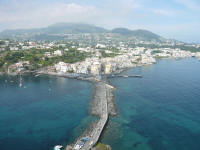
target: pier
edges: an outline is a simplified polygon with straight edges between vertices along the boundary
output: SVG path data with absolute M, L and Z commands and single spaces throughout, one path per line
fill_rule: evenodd
M 131 78 L 129 77 L 136 78 L 142 78 L 142 76 L 140 75 L 118 75 L 112 74 L 114 75 L 109 75 L 108 78 L 114 78 L 118 77 Z
M 73 144 L 72 150 L 89 150 L 93 148 L 97 143 L 105 126 L 107 122 L 109 117 L 108 104 L 108 96 L 109 88 L 107 84 L 101 81 L 95 83 L 98 88 L 98 92 L 93 96 L 96 96 L 96 99 L 97 97 L 100 103 L 98 103 L 99 115 L 100 119 L 97 122 L 94 127 L 88 135 L 87 135 L 83 138 L 78 139 L 74 145 Z M 86 139 L 88 140 L 83 140 Z

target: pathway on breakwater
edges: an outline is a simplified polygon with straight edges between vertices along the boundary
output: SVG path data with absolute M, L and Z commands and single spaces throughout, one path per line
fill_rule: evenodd
M 105 83 L 101 81 L 95 83 L 98 88 L 98 95 L 96 95 L 100 101 L 100 105 L 98 105 L 100 111 L 99 113 L 100 119 L 95 125 L 89 134 L 84 137 L 86 137 L 89 139 L 83 143 L 81 138 L 77 140 L 73 147 L 73 150 L 79 150 L 77 149 L 85 150 L 89 150 L 93 148 L 91 147 L 94 147 L 98 141 L 105 126 L 107 122 L 109 117 L 108 104 L 108 99 L 107 92 L 108 92 L 110 87 Z

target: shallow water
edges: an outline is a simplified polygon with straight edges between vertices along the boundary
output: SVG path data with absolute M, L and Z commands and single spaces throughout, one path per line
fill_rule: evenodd
M 116 117 L 111 119 L 102 141 L 105 143 L 110 144 L 114 150 L 200 150 L 200 73 L 200 62 L 195 59 L 185 59 L 176 61 L 170 59 L 168 60 L 160 60 L 156 65 L 134 68 L 123 73 L 126 74 L 139 74 L 143 75 L 143 79 L 133 78 L 118 78 L 112 79 L 112 83 L 117 89 L 115 93 L 119 111 L 119 115 Z
M 90 101 L 92 98 L 92 85 L 87 82 L 63 78 L 50 77 L 46 76 L 39 77 L 27 76 L 23 78 L 23 87 L 19 88 L 19 78 L 1 76 L 0 79 L 0 150 L 46 150 L 53 149 L 53 146 L 57 144 L 63 144 L 63 145 L 71 143 L 74 139 L 78 137 L 87 126 L 91 119 L 88 114 Z
M 200 69 L 200 62 L 195 59 L 184 59 L 179 61 L 171 60 L 161 60 L 156 65 L 134 68 L 123 73 L 126 74 L 141 74 L 144 78 L 116 78 L 111 80 L 112 84 L 117 88 L 115 94 L 119 112 L 118 116 L 110 119 L 109 123 L 102 140 L 103 142 L 111 145 L 114 150 L 199 150 L 200 148 Z M 23 87 L 19 88 L 19 78 L 0 76 L 0 150 L 47 150 L 52 149 L 55 144 L 68 144 L 73 142 L 84 130 L 90 123 L 93 118 L 89 114 L 89 104 L 92 98 L 92 84 L 86 82 L 69 79 L 44 76 L 39 77 L 27 76 L 23 78 Z

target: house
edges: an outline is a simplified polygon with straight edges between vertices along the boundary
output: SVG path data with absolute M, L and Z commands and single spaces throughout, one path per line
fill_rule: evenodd
M 96 48 L 106 48 L 106 45 L 102 44 L 98 44 L 97 43 Z
M 44 55 L 49 58 L 52 57 L 50 52 L 45 52 L 45 54 Z
M 91 69 L 91 74 L 95 74 L 96 75 L 100 74 L 101 70 L 101 63 L 97 61 L 96 61 L 92 64 Z
M 62 51 L 61 50 L 57 50 L 56 51 L 55 50 L 53 54 L 55 55 L 53 56 L 62 56 Z

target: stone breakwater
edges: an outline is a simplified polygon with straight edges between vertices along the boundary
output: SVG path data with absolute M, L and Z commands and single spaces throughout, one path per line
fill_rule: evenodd
M 94 99 L 92 103 L 92 107 L 91 112 L 95 115 L 99 117 L 99 120 L 95 122 L 94 126 L 91 128 L 86 129 L 88 130 L 88 131 L 86 135 L 84 134 L 80 136 L 72 146 L 71 145 L 72 150 L 80 150 L 78 149 L 85 150 L 89 150 L 95 147 L 98 142 L 102 132 L 103 132 L 104 129 L 108 120 L 110 112 L 108 110 L 108 99 L 112 99 L 112 95 L 108 93 L 111 91 L 112 87 L 105 82 L 101 80 L 102 81 L 93 81 L 94 87 L 95 85 Z M 88 140 L 84 142 L 82 141 L 81 137 L 85 137 L 84 136 L 88 138 Z M 68 145 L 66 149 L 69 150 L 69 146 Z M 109 108 L 112 109 L 113 107 L 113 106 Z
M 94 83 L 94 89 L 95 87 L 94 93 L 93 100 L 91 104 L 91 114 L 95 116 L 100 116 L 101 114 L 101 101 L 103 85 L 101 84 Z M 107 101 L 108 107 L 108 111 L 109 115 L 115 116 L 116 114 L 117 116 L 117 107 L 115 102 L 114 95 L 113 90 L 114 92 L 114 87 L 111 86 L 107 83 L 105 83 L 106 89 Z

